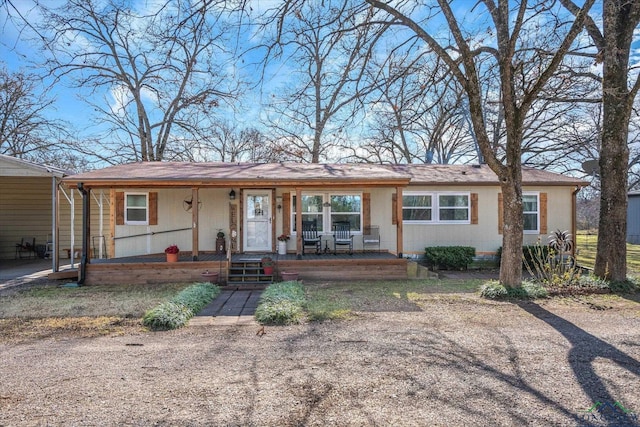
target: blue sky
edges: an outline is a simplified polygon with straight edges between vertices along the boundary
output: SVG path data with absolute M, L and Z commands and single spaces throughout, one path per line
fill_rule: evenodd
M 23 71 L 43 75 L 44 70 L 33 66 L 35 61 L 41 59 L 42 55 L 32 40 L 36 34 L 28 27 L 17 28 L 13 21 L 7 18 L 7 9 L 0 6 L 0 21 L 2 25 L 2 35 L 0 39 L 0 56 L 5 67 L 11 72 Z M 93 129 L 87 129 L 88 124 L 87 104 L 80 98 L 90 96 L 94 99 L 104 96 L 117 102 L 108 92 L 90 94 L 88 90 L 70 87 L 68 79 L 64 79 L 49 92 L 56 101 L 48 115 L 71 122 L 81 134 L 90 134 Z M 283 76 L 289 75 L 287 67 L 282 64 L 267 68 L 265 84 L 261 87 L 266 89 L 267 93 L 263 95 L 259 87 L 249 92 L 242 103 L 244 110 L 237 114 L 229 109 L 221 114 L 240 123 L 245 123 L 247 127 L 257 125 L 261 99 L 271 91 L 286 82 Z M 262 70 L 250 64 L 259 61 L 261 53 L 256 52 L 245 57 L 243 62 L 239 58 L 235 61 L 245 79 L 249 80 L 260 75 Z M 24 18 L 32 24 L 38 22 L 42 19 L 33 5 L 33 0 L 13 0 L 13 4 L 17 7 Z M 240 35 L 246 37 L 239 46 L 237 51 L 242 51 L 251 46 L 250 39 L 253 35 L 254 41 L 256 35 L 249 32 L 241 32 Z M 254 13 L 258 13 L 273 5 L 274 1 L 255 1 L 253 5 Z M 152 5 L 154 0 L 135 0 L 130 3 L 142 7 Z M 64 4 L 64 0 L 47 0 L 47 6 L 53 7 Z M 52 80 L 44 78 L 42 84 L 43 90 Z

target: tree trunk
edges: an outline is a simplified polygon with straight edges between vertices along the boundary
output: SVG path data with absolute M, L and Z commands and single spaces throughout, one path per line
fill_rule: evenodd
M 628 163 L 629 159 L 628 130 L 632 100 L 628 88 L 628 67 L 630 43 L 634 25 L 629 18 L 628 13 L 622 13 L 620 1 L 605 0 L 603 30 L 604 39 L 603 60 L 603 127 L 600 157 L 601 185 L 601 201 L 597 251 L 594 273 L 599 277 L 617 281 L 626 280 L 626 242 Z
M 511 287 L 521 287 L 522 273 L 523 221 L 523 213 L 521 180 L 514 180 L 513 177 L 501 177 L 501 189 L 503 193 L 503 241 L 500 274 L 500 281 L 503 285 Z

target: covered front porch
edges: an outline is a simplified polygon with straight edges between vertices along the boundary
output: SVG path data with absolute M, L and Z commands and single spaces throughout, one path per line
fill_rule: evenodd
M 94 259 L 86 265 L 86 273 L 85 283 L 89 285 L 104 284 L 147 284 L 186 281 L 202 281 L 207 279 L 201 273 L 208 272 L 218 272 L 218 284 L 233 287 L 242 287 L 241 283 L 235 283 L 228 280 L 231 265 L 236 262 L 247 261 L 259 262 L 263 256 L 272 257 L 274 264 L 273 281 L 280 281 L 282 272 L 297 272 L 299 280 L 386 280 L 407 278 L 407 259 L 398 258 L 394 253 L 384 252 L 356 252 L 351 255 L 344 253 L 305 254 L 301 259 L 295 254 L 279 255 L 275 253 L 257 253 L 222 255 L 211 252 L 200 252 L 195 261 L 191 252 L 180 252 L 179 262 L 166 262 L 165 254 L 155 254 L 106 259 Z

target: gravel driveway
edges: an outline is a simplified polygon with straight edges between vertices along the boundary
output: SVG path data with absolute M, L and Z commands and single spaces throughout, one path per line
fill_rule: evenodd
M 474 295 L 433 294 L 417 303 L 394 307 L 393 312 L 377 306 L 359 313 L 355 320 L 268 328 L 261 338 L 255 326 L 190 326 L 179 331 L 146 333 L 132 329 L 123 335 L 94 338 L 65 337 L 16 343 L 0 340 L 0 425 L 84 425 L 277 426 L 315 426 L 610 425 L 615 420 L 635 426 L 640 415 L 640 305 L 637 301 L 604 297 L 592 300 L 557 299 L 534 303 L 487 302 Z M 622 406 L 629 412 L 622 420 Z M 599 401 L 598 409 L 586 412 Z

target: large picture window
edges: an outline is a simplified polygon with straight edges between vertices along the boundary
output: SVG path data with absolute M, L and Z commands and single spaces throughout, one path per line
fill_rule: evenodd
M 320 194 L 302 194 L 302 221 L 315 221 L 318 231 L 326 234 L 331 232 L 333 223 L 340 221 L 349 221 L 352 232 L 360 232 L 362 227 L 362 194 L 332 193 L 322 193 Z M 292 214 L 291 219 L 292 229 L 295 233 L 296 227 L 296 211 L 297 203 L 296 196 L 292 194 L 291 205 Z
M 539 230 L 539 194 L 523 194 L 523 208 L 524 230 L 525 233 L 533 233 L 537 234 Z
M 125 193 L 125 224 L 132 225 L 147 225 L 149 221 L 148 216 L 148 197 L 147 193 Z
M 402 201 L 403 205 L 403 222 L 410 223 L 470 223 L 470 193 L 437 193 L 415 192 L 408 192 L 403 195 Z

